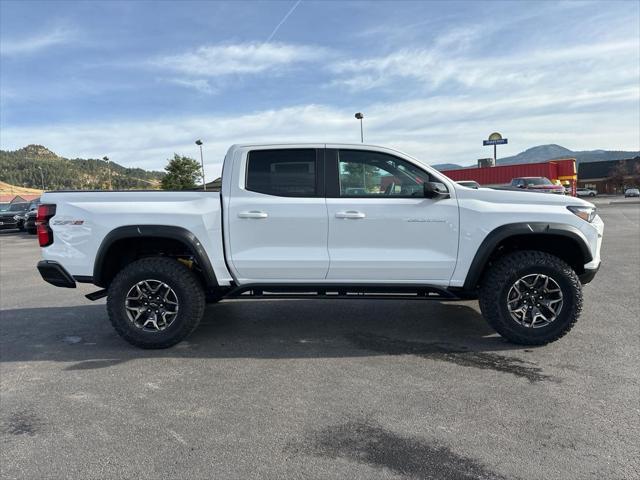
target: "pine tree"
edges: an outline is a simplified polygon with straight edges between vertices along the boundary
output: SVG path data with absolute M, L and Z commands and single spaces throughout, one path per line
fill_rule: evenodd
M 168 164 L 165 168 L 167 173 L 162 180 L 162 188 L 165 190 L 183 190 L 194 189 L 197 185 L 197 181 L 201 179 L 201 168 L 198 162 L 191 158 L 174 154 L 173 159 L 170 159 Z

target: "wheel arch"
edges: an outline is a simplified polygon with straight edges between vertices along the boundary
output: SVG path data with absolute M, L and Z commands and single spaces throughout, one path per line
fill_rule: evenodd
M 202 244 L 192 232 L 182 227 L 162 225 L 128 225 L 119 227 L 109 232 L 102 241 L 95 257 L 93 273 L 93 283 L 98 286 L 107 287 L 119 269 L 139 257 L 133 256 L 132 248 L 138 248 L 137 252 L 166 254 L 182 252 L 192 257 L 199 269 L 199 273 L 206 287 L 217 287 L 218 283 L 209 258 Z M 139 247 L 149 240 L 154 244 L 143 249 Z
M 572 266 L 577 273 L 582 273 L 584 265 L 593 259 L 587 239 L 579 229 L 571 225 L 565 224 L 538 222 L 524 222 L 504 225 L 496 228 L 486 236 L 475 255 L 466 277 L 463 290 L 473 291 L 477 286 L 491 262 L 505 253 L 516 250 L 538 250 L 553 254 L 557 256 Z

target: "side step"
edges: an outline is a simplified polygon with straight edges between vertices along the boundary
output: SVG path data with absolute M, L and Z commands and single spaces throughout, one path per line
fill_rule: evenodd
M 248 284 L 234 288 L 224 295 L 223 299 L 239 298 L 243 299 L 260 298 L 284 299 L 291 298 L 325 298 L 348 299 L 406 299 L 457 300 L 461 298 L 445 288 L 423 285 L 368 284 Z
M 108 295 L 108 291 L 107 289 L 103 289 L 95 292 L 89 293 L 91 294 L 86 294 L 85 296 L 88 300 L 95 301 Z

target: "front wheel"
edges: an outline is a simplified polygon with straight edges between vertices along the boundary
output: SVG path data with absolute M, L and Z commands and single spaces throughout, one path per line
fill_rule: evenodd
M 578 320 L 582 307 L 582 289 L 581 284 L 574 270 L 562 260 L 548 253 L 536 251 L 521 251 L 505 255 L 494 263 L 484 277 L 480 288 L 479 297 L 480 307 L 486 320 L 502 336 L 514 343 L 529 345 L 542 345 L 557 340 L 566 334 Z
M 197 327 L 203 315 L 205 303 L 205 296 L 202 286 L 195 275 L 184 265 L 173 259 L 161 257 L 150 257 L 135 261 L 128 265 L 116 275 L 108 289 L 107 309 L 112 324 L 118 333 L 128 342 L 138 347 L 152 349 L 167 348 L 181 341 Z

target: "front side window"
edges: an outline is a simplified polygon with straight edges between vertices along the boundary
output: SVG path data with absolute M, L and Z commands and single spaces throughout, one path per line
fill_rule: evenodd
M 249 152 L 247 163 L 246 190 L 277 196 L 315 197 L 317 193 L 316 188 L 316 149 L 274 149 L 272 150 L 255 150 Z
M 403 160 L 387 154 L 369 151 L 345 150 L 339 150 L 339 173 L 340 197 L 371 197 L 384 196 L 407 197 L 422 197 L 424 190 L 423 184 L 432 180 L 428 173 Z
M 527 185 L 539 186 L 542 185 L 553 185 L 551 181 L 548 179 L 544 177 L 539 177 L 541 178 L 531 178 L 526 180 Z

